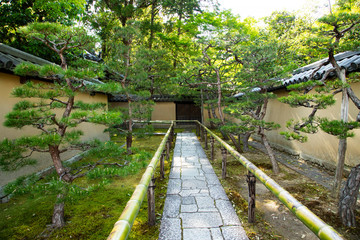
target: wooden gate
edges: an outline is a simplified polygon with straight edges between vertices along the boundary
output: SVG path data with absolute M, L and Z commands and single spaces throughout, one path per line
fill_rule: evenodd
M 201 121 L 201 109 L 193 103 L 189 102 L 190 103 L 176 103 L 176 120 L 198 120 L 200 123 Z

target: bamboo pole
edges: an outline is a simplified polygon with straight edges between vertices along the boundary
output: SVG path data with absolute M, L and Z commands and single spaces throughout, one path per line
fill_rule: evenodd
M 226 148 L 231 155 L 236 159 L 247 169 L 277 197 L 290 211 L 312 231 L 321 239 L 343 240 L 342 236 L 333 228 L 327 224 L 297 200 L 288 192 L 243 156 L 235 150 L 228 144 L 211 131 L 205 126 L 198 122 L 198 124 L 203 126 L 205 130 L 225 148 Z
M 156 167 L 159 162 L 161 154 L 164 150 L 166 146 L 165 146 L 168 140 L 171 130 L 174 126 L 174 122 L 172 122 L 165 136 L 159 146 L 151 161 L 141 179 L 139 184 L 136 186 L 135 190 L 118 220 L 115 224 L 110 234 L 107 239 L 110 240 L 123 240 L 127 239 L 139 210 L 155 171 Z

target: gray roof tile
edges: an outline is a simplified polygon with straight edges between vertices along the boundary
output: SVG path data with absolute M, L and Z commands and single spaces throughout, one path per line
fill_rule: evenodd
M 309 81 L 313 73 L 313 79 L 320 80 L 326 72 L 334 67 L 329 63 L 323 66 L 318 70 L 314 74 L 313 72 L 320 66 L 328 61 L 328 58 L 324 58 L 324 59 L 295 70 L 292 77 L 287 79 L 281 79 L 281 87 L 285 87 L 292 84 Z M 338 63 L 340 67 L 345 68 L 347 73 L 360 71 L 360 51 L 348 51 L 335 55 L 335 58 Z M 335 72 L 329 73 L 329 77 L 335 76 Z

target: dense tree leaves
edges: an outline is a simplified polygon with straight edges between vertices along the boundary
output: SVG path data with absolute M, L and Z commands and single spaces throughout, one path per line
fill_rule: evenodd
M 70 25 L 80 19 L 85 9 L 86 1 L 84 0 L 62 0 L 56 1 L 34 0 L 13 1 L 7 0 L 3 0 L 0 4 L 0 42 L 4 43 L 24 51 L 35 55 L 54 62 L 58 62 L 59 60 L 57 56 L 50 50 L 46 48 L 42 48 L 40 44 L 36 41 L 23 38 L 17 31 L 18 28 L 32 22 L 58 22 L 66 25 Z

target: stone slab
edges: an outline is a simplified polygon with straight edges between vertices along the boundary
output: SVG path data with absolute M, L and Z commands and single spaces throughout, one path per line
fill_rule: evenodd
M 223 222 L 221 217 L 219 213 L 217 212 L 198 212 L 196 213 L 181 213 L 180 216 L 182 223 L 183 228 L 213 228 L 223 226 Z
M 172 218 L 162 218 L 160 229 L 159 240 L 177 240 L 182 239 L 182 234 L 181 223 L 180 219 Z
M 183 231 L 183 233 L 184 239 L 189 240 L 200 240 L 204 239 L 204 240 L 208 239 L 210 240 L 211 238 L 211 234 L 209 229 L 200 228 L 185 228 Z
M 227 226 L 225 227 L 221 227 L 222 233 L 225 240 L 247 240 L 249 239 L 246 234 L 243 228 L 239 226 Z

